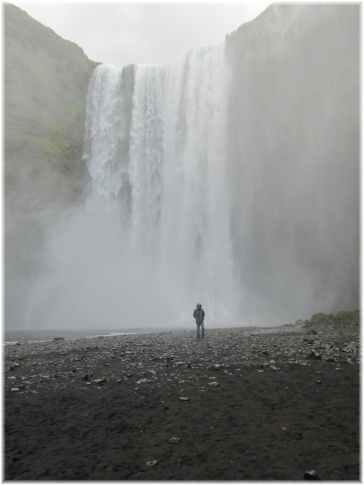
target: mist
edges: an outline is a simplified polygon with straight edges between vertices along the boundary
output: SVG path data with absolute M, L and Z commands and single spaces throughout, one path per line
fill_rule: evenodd
M 206 312 L 206 325 L 220 326 L 285 324 L 321 311 L 328 313 L 359 308 L 359 12 L 358 6 L 303 6 L 275 5 L 231 35 L 223 43 L 190 50 L 168 65 L 97 66 L 89 85 L 83 159 L 88 172 L 82 199 L 71 206 L 51 205 L 21 216 L 7 207 L 6 215 L 13 237 L 6 244 L 6 325 L 10 327 L 61 329 L 92 328 L 170 327 L 192 326 L 192 312 L 197 302 L 201 302 Z M 25 231 L 24 261 L 11 257 L 13 249 L 18 256 Z M 43 228 L 32 236 L 23 223 Z
M 56 226 L 48 236 L 47 252 L 44 256 L 48 264 L 46 270 L 38 282 L 33 292 L 27 313 L 30 319 L 27 323 L 27 328 L 35 328 L 39 327 L 56 329 L 63 328 L 107 328 L 152 326 L 160 323 L 160 313 L 168 310 L 167 300 L 163 303 L 163 295 L 158 294 L 158 289 L 153 290 L 153 266 L 148 259 L 129 260 L 127 256 L 128 250 L 123 243 L 125 239 L 121 227 L 96 207 L 90 207 L 67 215 L 66 220 Z
M 359 91 L 359 18 L 356 6 L 277 5 L 258 18 L 254 29 L 242 26 L 228 46 L 235 65 L 229 114 L 229 133 L 234 142 L 229 144 L 234 200 L 235 247 L 237 256 L 244 247 L 244 256 L 239 263 L 241 278 L 245 282 L 243 307 L 249 319 L 257 313 L 279 315 L 282 320 L 308 317 L 317 312 L 333 313 L 341 309 L 359 309 L 359 186 L 360 182 Z M 233 47 L 240 41 L 246 48 L 238 54 Z

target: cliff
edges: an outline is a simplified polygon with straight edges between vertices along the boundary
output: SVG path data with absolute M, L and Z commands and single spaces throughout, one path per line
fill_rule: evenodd
M 6 293 L 12 303 L 6 298 L 11 307 L 19 307 L 17 298 L 23 295 L 25 288 L 31 281 L 39 265 L 42 242 L 50 221 L 57 217 L 59 208 L 69 207 L 82 198 L 88 174 L 82 160 L 87 94 L 89 80 L 96 63 L 89 60 L 78 46 L 57 36 L 52 30 L 40 24 L 23 11 L 6 3 L 3 7 L 4 18 L 4 143 L 5 245 Z
M 229 154 L 235 203 L 234 227 L 236 255 L 244 247 L 244 257 L 237 268 L 243 280 L 249 281 L 244 307 L 254 312 L 257 307 L 282 314 L 283 308 L 294 307 L 298 314 L 325 310 L 329 312 L 359 307 L 359 277 L 360 123 L 360 5 L 271 5 L 256 19 L 243 25 L 225 39 L 231 74 L 231 91 L 229 105 Z
M 82 162 L 82 154 L 85 119 L 86 98 L 89 80 L 96 63 L 90 61 L 78 46 L 57 36 L 52 30 L 40 24 L 17 7 L 8 4 L 4 6 L 4 27 L 5 121 L 5 196 L 18 200 L 24 184 L 30 198 L 21 202 L 27 207 L 29 203 L 34 208 L 44 208 L 44 204 L 59 199 L 70 201 L 78 197 L 83 188 L 86 172 Z

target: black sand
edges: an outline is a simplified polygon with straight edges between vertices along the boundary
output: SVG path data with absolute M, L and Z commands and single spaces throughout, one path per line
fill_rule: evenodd
M 360 480 L 359 449 L 359 388 L 358 331 L 347 332 L 327 331 L 308 337 L 306 328 L 278 329 L 270 333 L 244 329 L 208 330 L 206 340 L 197 342 L 193 331 L 97 338 L 5 346 L 5 400 L 4 480 L 303 480 L 306 472 L 315 470 L 321 480 Z

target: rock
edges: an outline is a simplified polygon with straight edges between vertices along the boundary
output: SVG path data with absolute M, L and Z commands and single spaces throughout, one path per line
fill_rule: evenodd
M 303 339 L 303 343 L 304 342 L 310 345 L 314 344 L 315 340 L 311 338 L 307 338 L 307 337 Z
M 357 342 L 352 341 L 352 342 L 345 346 L 343 349 L 344 352 L 348 352 L 352 351 L 356 352 L 357 351 L 359 346 Z
M 178 443 L 180 440 L 181 439 L 177 437 L 173 437 L 169 439 L 169 442 L 172 443 Z
M 323 359 L 322 358 L 321 354 L 320 354 L 317 352 L 316 352 L 311 349 L 309 354 L 306 356 L 309 358 L 313 358 L 319 360 Z
M 151 460 L 153 461 L 148 461 L 146 464 L 146 466 L 151 467 L 155 466 L 158 462 L 157 460 Z
M 149 380 L 147 378 L 143 378 L 139 380 L 135 383 L 138 384 L 145 383 Z
M 155 334 L 142 338 L 151 343 L 149 347 L 140 344 L 140 335 L 134 335 L 112 338 L 95 338 L 90 346 L 90 340 L 78 339 L 71 339 L 61 343 L 50 341 L 25 344 L 18 348 L 13 345 L 5 345 L 5 362 L 7 389 L 19 387 L 21 375 L 14 367 L 25 356 L 26 360 L 20 363 L 22 371 L 26 374 L 29 368 L 32 387 L 28 392 L 46 385 L 48 389 L 55 389 L 61 385 L 64 389 L 78 382 L 85 389 L 87 385 L 107 382 L 123 382 L 126 386 L 133 385 L 137 380 L 139 392 L 146 386 L 160 386 L 166 383 L 177 392 L 178 399 L 187 395 L 191 384 L 197 379 L 197 393 L 208 392 L 210 380 L 205 380 L 217 375 L 217 370 L 227 376 L 233 373 L 243 377 L 244 369 L 253 369 L 259 372 L 282 371 L 285 364 L 292 364 L 303 366 L 329 361 L 336 362 L 335 367 L 340 363 L 345 367 L 351 362 L 353 366 L 358 364 L 359 354 L 357 343 L 358 327 L 351 331 L 326 324 L 318 339 L 312 338 L 313 343 L 312 347 L 302 340 L 307 337 L 303 330 L 278 329 L 274 331 L 270 329 L 257 331 L 255 335 L 247 338 L 245 329 L 237 329 L 228 333 L 224 330 L 212 328 L 213 349 L 199 348 L 198 353 L 188 345 L 192 337 L 192 332 L 186 331 L 185 336 L 174 332 Z M 116 343 L 119 363 L 115 366 L 103 367 L 115 350 Z M 89 369 L 93 369 L 93 375 L 104 377 L 105 381 L 95 381 Z M 126 354 L 126 344 L 135 351 Z M 166 356 L 173 356 L 174 360 L 166 361 Z M 226 354 L 227 340 L 231 349 Z M 162 357 L 157 360 L 153 359 L 156 354 Z M 72 372 L 72 368 L 77 369 L 78 374 Z M 215 382 L 210 388 L 220 385 Z M 73 368 L 70 362 L 77 363 Z M 310 352 L 310 359 L 306 356 Z
M 89 374 L 85 374 L 82 378 L 81 380 L 84 381 L 88 381 L 89 377 Z
M 104 385 L 102 384 L 107 383 L 107 379 L 105 378 L 102 378 L 94 380 L 94 384 L 95 383 L 98 385 Z
M 56 337 L 52 340 L 57 341 L 64 341 L 65 339 L 63 337 L 59 336 L 60 337 Z
M 215 381 L 208 384 L 208 385 L 212 387 L 215 387 L 219 385 L 219 383 Z
M 304 478 L 307 480 L 318 480 L 320 479 L 317 472 L 315 470 L 305 471 Z
M 329 362 L 335 362 L 335 358 L 331 356 L 328 357 L 324 359 L 326 360 L 324 361 Z
M 184 397 L 182 396 L 178 399 L 181 401 L 188 401 L 191 399 L 188 397 Z

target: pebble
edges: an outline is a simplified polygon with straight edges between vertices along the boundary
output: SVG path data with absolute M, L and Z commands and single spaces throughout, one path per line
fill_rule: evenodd
M 315 470 L 305 471 L 304 478 L 307 480 L 318 480 L 320 479 L 317 472 Z
M 145 383 L 149 380 L 145 378 L 139 380 L 135 383 L 138 384 Z
M 329 324 L 315 327 L 320 340 L 313 334 L 308 338 L 306 324 L 299 325 L 261 328 L 251 331 L 252 327 L 207 330 L 207 346 L 193 346 L 194 330 L 153 333 L 145 335 L 136 334 L 27 343 L 23 342 L 21 346 L 4 345 L 6 386 L 6 390 L 18 389 L 26 378 L 28 393 L 42 388 L 53 389 L 66 387 L 92 383 L 101 386 L 107 382 L 111 385 L 122 382 L 140 390 L 146 385 L 161 385 L 167 382 L 170 389 L 177 388 L 182 395 L 180 385 L 183 384 L 185 394 L 204 374 L 219 372 L 220 384 L 238 371 L 243 378 L 245 369 L 253 369 L 260 373 L 270 371 L 283 371 L 285 364 L 307 366 L 320 366 L 327 362 L 333 362 L 336 370 L 343 370 L 343 366 L 360 364 L 360 356 L 359 327 L 349 326 L 342 327 Z M 203 391 L 204 387 L 198 384 L 198 390 Z M 212 387 L 219 384 L 210 382 Z M 208 383 L 201 382 L 206 388 Z M 47 376 L 42 370 L 47 369 Z M 92 376 L 98 377 L 91 381 Z
M 169 439 L 169 442 L 172 443 L 178 443 L 180 440 L 181 439 L 177 437 L 173 437 Z
M 102 379 L 97 379 L 93 381 L 98 385 L 102 385 L 107 382 L 107 379 L 105 378 L 100 378 Z

